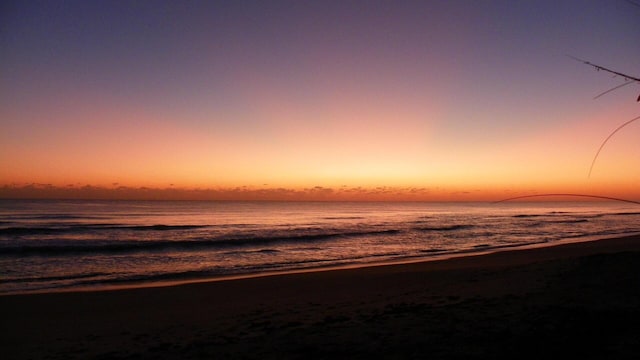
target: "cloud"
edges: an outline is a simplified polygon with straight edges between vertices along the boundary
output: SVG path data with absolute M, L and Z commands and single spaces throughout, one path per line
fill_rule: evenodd
M 283 187 L 250 187 L 244 186 L 221 188 L 185 188 L 177 187 L 173 184 L 165 188 L 139 187 L 125 186 L 114 182 L 111 187 L 86 184 L 70 184 L 63 186 L 56 186 L 51 184 L 31 183 L 29 184 L 8 184 L 0 187 L 0 198 L 11 199 L 107 199 L 140 200 L 251 200 L 260 201 L 268 200 L 277 201 L 353 201 L 372 200 L 376 201 L 395 200 L 428 200 L 427 196 L 432 192 L 427 188 L 405 187 L 377 187 L 371 188 L 342 186 L 338 188 L 315 186 L 299 189 Z

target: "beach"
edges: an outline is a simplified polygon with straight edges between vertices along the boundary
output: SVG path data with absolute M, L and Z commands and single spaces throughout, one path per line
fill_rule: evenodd
M 640 350 L 640 235 L 527 249 L 510 250 L 441 260 L 278 275 L 167 286 L 104 291 L 86 291 L 0 296 L 3 359 L 139 358 L 179 359 L 202 358 L 305 358 L 531 358 L 569 356 L 573 358 L 633 358 Z

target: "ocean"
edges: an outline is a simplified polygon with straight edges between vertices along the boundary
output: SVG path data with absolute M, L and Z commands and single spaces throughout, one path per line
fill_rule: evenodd
M 615 202 L 526 202 L 488 203 L 254 202 L 178 201 L 98 201 L 0 200 L 0 294 L 138 286 L 239 276 L 252 276 L 266 273 L 428 259 L 568 240 L 583 240 L 640 233 L 640 206 Z

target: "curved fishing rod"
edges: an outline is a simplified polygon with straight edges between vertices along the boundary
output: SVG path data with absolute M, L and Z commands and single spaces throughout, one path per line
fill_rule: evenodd
M 619 198 L 613 197 L 593 195 L 582 194 L 564 193 L 553 193 L 549 194 L 539 194 L 519 196 L 500 200 L 492 202 L 493 204 L 505 202 L 515 200 L 528 198 L 541 197 L 551 197 L 555 196 L 574 197 L 582 197 L 609 200 L 625 202 L 640 205 L 640 201 L 637 201 Z
M 628 121 L 621 125 L 612 132 L 609 135 L 602 143 L 596 153 L 593 159 L 589 170 L 588 177 L 589 178 L 590 178 L 593 168 L 598 157 L 600 153 L 604 146 L 613 135 L 621 129 L 631 123 L 639 119 L 640 119 L 640 115 Z
M 616 86 L 603 92 L 599 94 L 593 98 L 594 100 L 597 99 L 602 96 L 618 89 L 630 84 L 635 83 L 633 82 L 635 81 L 631 80 L 626 81 L 626 82 Z

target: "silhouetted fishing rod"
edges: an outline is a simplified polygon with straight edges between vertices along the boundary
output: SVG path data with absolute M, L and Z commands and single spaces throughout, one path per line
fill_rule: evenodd
M 627 80 L 632 80 L 638 82 L 640 82 L 640 78 L 638 78 L 622 73 L 615 71 L 599 65 L 590 62 L 576 57 L 571 55 L 566 55 L 573 59 L 596 68 L 596 70 L 602 70 L 622 77 L 626 79 Z
M 593 98 L 594 100 L 608 93 L 616 90 L 630 84 L 634 83 L 634 81 L 632 80 L 628 80 L 628 81 L 624 83 L 607 90 L 597 95 Z
M 564 193 L 554 193 L 550 194 L 539 194 L 519 196 L 500 200 L 492 202 L 493 204 L 500 203 L 515 200 L 538 197 L 556 197 L 560 196 L 567 197 L 582 197 L 609 200 L 625 202 L 640 205 L 640 201 L 635 201 L 613 197 L 593 195 L 582 194 Z
M 640 115 L 628 121 L 621 125 L 612 132 L 609 135 L 602 143 L 596 153 L 592 161 L 591 166 L 589 170 L 588 177 L 590 178 L 592 171 L 599 154 L 604 146 L 613 135 L 621 129 L 631 123 L 639 119 L 640 119 Z
M 590 66 L 594 67 L 597 71 L 601 70 L 615 75 L 623 77 L 625 79 L 625 83 L 612 89 L 606 91 L 595 97 L 597 98 L 609 92 L 617 89 L 621 87 L 626 85 L 631 82 L 635 82 L 640 83 L 640 78 L 625 74 L 590 62 L 576 57 L 571 55 L 566 55 L 575 60 L 583 63 Z M 640 102 L 640 96 L 639 94 L 637 101 Z

